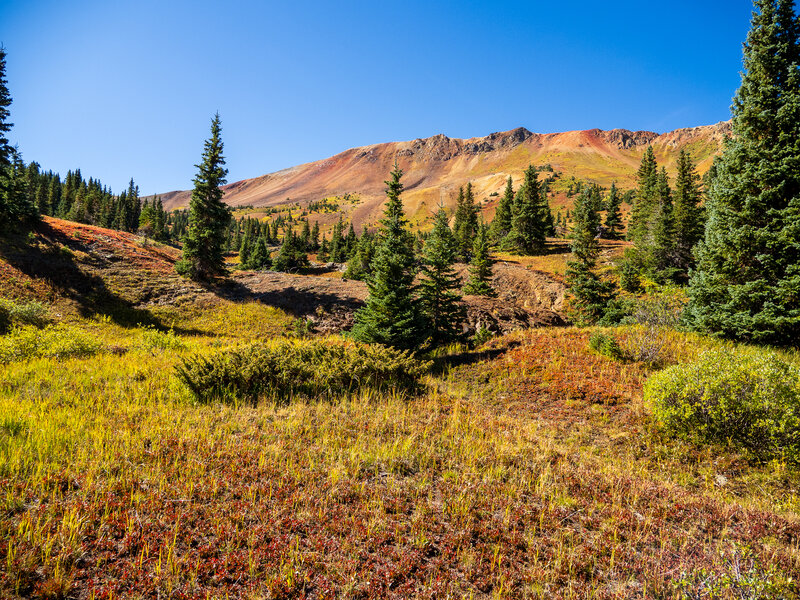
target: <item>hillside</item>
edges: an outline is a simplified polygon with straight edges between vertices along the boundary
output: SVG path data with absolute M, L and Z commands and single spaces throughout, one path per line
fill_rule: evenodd
M 517 183 L 528 164 L 549 164 L 566 180 L 571 177 L 590 180 L 605 186 L 616 180 L 621 187 L 632 187 L 636 170 L 646 147 L 652 145 L 659 163 L 671 171 L 680 150 L 685 148 L 691 152 L 701 173 L 707 170 L 730 129 L 729 122 L 678 130 L 660 135 L 652 132 L 635 132 L 619 129 L 609 131 L 593 130 L 546 134 L 536 134 L 522 128 L 477 138 L 455 139 L 442 135 L 410 141 L 379 144 L 351 149 L 324 160 L 309 163 L 225 186 L 225 201 L 232 206 L 273 206 L 291 201 L 303 203 L 348 193 L 357 194 L 361 202 L 343 209 L 357 226 L 376 220 L 384 197 L 384 181 L 396 160 L 405 173 L 404 201 L 408 214 L 421 221 L 440 200 L 447 205 L 453 204 L 458 186 L 472 181 L 478 199 L 486 199 L 485 210 L 491 214 L 493 210 L 490 193 L 501 193 L 509 174 Z M 161 195 L 166 207 L 172 209 L 187 206 L 190 194 L 187 190 Z
M 315 273 L 304 275 L 273 272 L 235 271 L 230 279 L 214 285 L 200 285 L 180 277 L 173 268 L 180 251 L 131 234 L 44 216 L 31 239 L 9 240 L 0 250 L 0 296 L 24 300 L 44 301 L 53 305 L 61 316 L 69 319 L 103 317 L 125 326 L 144 324 L 163 326 L 182 321 L 198 306 L 207 307 L 251 302 L 285 311 L 295 318 L 309 319 L 317 331 L 330 333 L 349 328 L 355 311 L 362 306 L 367 294 L 364 282 L 341 279 L 341 274 L 320 268 Z M 495 332 L 506 332 L 522 327 L 563 324 L 564 286 L 559 275 L 539 270 L 533 260 L 508 258 L 495 266 L 495 285 L 500 291 L 498 298 L 467 297 L 468 327 L 472 330 L 481 326 Z M 569 249 L 563 243 L 552 241 L 550 262 L 563 263 Z M 613 254 L 619 245 L 606 245 L 606 252 Z M 467 278 L 466 265 L 458 265 L 463 278 Z

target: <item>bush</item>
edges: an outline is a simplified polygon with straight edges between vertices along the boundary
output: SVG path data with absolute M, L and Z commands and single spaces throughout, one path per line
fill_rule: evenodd
M 696 363 L 674 366 L 654 375 L 647 381 L 644 391 L 645 399 L 652 407 L 656 419 L 670 432 L 705 443 L 716 443 L 739 450 L 758 460 L 781 458 L 794 463 L 800 462 L 800 370 L 780 360 L 775 354 L 765 350 L 734 353 L 722 351 L 706 352 Z
M 607 357 L 616 360 L 623 358 L 623 352 L 616 339 L 612 334 L 608 334 L 601 331 L 594 331 L 591 336 L 589 342 L 589 347 L 596 352 Z
M 205 402 L 216 400 L 227 401 L 245 400 L 255 404 L 261 397 L 280 402 L 287 402 L 295 396 L 314 398 L 332 398 L 366 389 L 379 391 L 394 390 L 413 392 L 419 388 L 421 377 L 430 366 L 412 358 L 410 354 L 378 345 L 365 345 L 325 339 L 309 340 L 284 340 L 270 344 L 257 343 L 236 350 L 217 353 L 207 357 L 198 355 L 186 359 L 176 367 L 177 376 L 191 391 L 198 400 Z
M 141 338 L 142 336 L 142 346 L 147 349 L 170 350 L 182 350 L 186 348 L 186 344 L 178 337 L 172 329 L 166 332 L 160 331 L 151 326 L 148 326 L 142 329 Z
M 46 305 L 39 302 L 33 301 L 21 303 L 4 298 L 0 298 L 0 334 L 11 329 L 11 324 L 19 324 L 32 325 L 38 327 L 43 327 L 49 323 L 49 319 L 47 315 L 48 310 Z M 3 315 L 6 315 L 6 326 L 5 331 L 3 328 Z
M 61 358 L 89 356 L 96 353 L 100 348 L 99 342 L 94 338 L 82 330 L 63 324 L 57 324 L 41 329 L 31 326 L 16 327 L 8 334 L 0 338 L 0 364 L 45 357 Z

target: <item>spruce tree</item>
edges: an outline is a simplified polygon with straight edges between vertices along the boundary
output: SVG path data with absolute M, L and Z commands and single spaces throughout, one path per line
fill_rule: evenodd
M 671 270 L 674 264 L 675 231 L 674 224 L 672 195 L 666 170 L 663 166 L 658 176 L 657 193 L 657 202 L 652 220 L 649 250 L 653 267 L 662 277 L 671 278 L 673 274 Z
M 621 238 L 621 233 L 623 226 L 622 216 L 620 208 L 621 204 L 621 198 L 618 192 L 615 181 L 611 186 L 606 202 L 605 237 L 612 240 L 617 240 Z
M 471 254 L 472 246 L 478 225 L 478 214 L 479 210 L 475 203 L 471 182 L 468 182 L 465 190 L 459 189 L 459 199 L 456 212 L 453 230 L 457 246 L 457 251 L 460 258 L 465 261 L 469 261 Z
M 463 290 L 464 294 L 483 296 L 495 296 L 496 292 L 491 284 L 492 274 L 492 261 L 490 257 L 489 246 L 489 228 L 483 223 L 481 223 L 473 246 L 472 259 L 469 270 L 470 276 L 466 285 Z
M 220 137 L 221 126 L 218 112 L 211 121 L 211 138 L 205 142 L 201 163 L 197 165 L 198 173 L 194 180 L 194 187 L 190 201 L 188 230 L 184 242 L 182 257 L 176 265 L 176 271 L 193 279 L 203 280 L 225 273 L 223 249 L 231 216 L 229 208 L 222 202 L 223 193 L 220 188 L 226 181 L 227 169 L 224 168 L 225 161 L 222 154 L 223 144 Z
M 648 146 L 644 154 L 637 173 L 638 185 L 628 227 L 628 239 L 637 244 L 642 244 L 646 243 L 653 214 L 655 207 L 658 188 L 658 174 L 657 163 L 652 146 Z
M 269 247 L 265 235 L 263 234 L 258 237 L 252 251 L 248 257 L 246 268 L 250 270 L 264 270 L 272 268 L 272 262 Z
M 680 271 L 684 277 L 688 275 L 688 270 L 693 264 L 692 250 L 702 237 L 704 225 L 703 210 L 700 204 L 701 195 L 700 188 L 700 178 L 689 153 L 681 149 L 678 161 L 674 197 L 674 204 L 673 208 L 675 235 L 675 265 Z
M 544 250 L 548 225 L 546 221 L 546 211 L 543 205 L 539 188 L 537 171 L 531 164 L 525 172 L 523 184 L 518 191 L 514 205 L 514 213 L 512 229 L 508 236 L 504 245 L 514 252 L 524 255 L 532 255 Z
M 576 201 L 573 211 L 572 251 L 574 259 L 567 263 L 566 280 L 570 296 L 570 311 L 574 319 L 580 324 L 589 324 L 597 322 L 604 314 L 609 301 L 613 298 L 613 290 L 609 284 L 602 281 L 595 271 L 596 263 L 600 250 L 596 235 L 600 225 L 600 217 L 596 210 L 591 188 L 585 186 Z
M 367 281 L 369 295 L 363 308 L 356 313 L 352 336 L 359 341 L 383 344 L 402 349 L 414 349 L 424 335 L 423 325 L 415 296 L 415 260 L 413 250 L 413 237 L 409 232 L 400 197 L 403 187 L 401 182 L 402 172 L 395 163 L 386 191 L 388 199 L 382 220 L 374 259 L 372 263 L 373 272 Z
M 797 345 L 800 338 L 800 150 L 800 26 L 791 0 L 756 0 L 756 9 L 744 49 L 744 68 L 741 85 L 733 102 L 732 138 L 726 145 L 710 189 L 707 205 L 708 218 L 704 240 L 696 250 L 697 267 L 690 281 L 688 314 L 695 328 L 728 337 L 761 343 Z
M 490 238 L 493 243 L 500 244 L 510 231 L 513 223 L 513 215 L 514 193 L 512 179 L 509 175 L 504 193 L 498 204 L 494 218 L 491 224 L 490 233 Z
M 11 117 L 9 108 L 12 102 L 6 79 L 6 50 L 0 46 L 0 232 L 11 228 L 15 223 L 32 222 L 37 216 L 36 208 L 25 188 L 25 171 L 24 164 L 16 148 L 12 147 L 7 136 L 13 125 L 7 120 Z
M 437 345 L 454 340 L 461 335 L 461 326 L 465 316 L 465 310 L 461 303 L 461 297 L 458 292 L 461 282 L 453 266 L 456 260 L 457 241 L 448 224 L 447 214 L 441 205 L 434 218 L 434 228 L 428 236 L 424 246 L 421 273 L 421 280 L 419 285 L 421 310 L 426 320 L 433 344 Z

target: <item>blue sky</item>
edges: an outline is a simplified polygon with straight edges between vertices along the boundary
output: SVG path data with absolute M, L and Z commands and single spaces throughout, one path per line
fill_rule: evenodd
M 7 50 L 7 77 L 13 98 L 11 137 L 26 159 L 63 174 L 77 167 L 119 192 L 133 176 L 144 194 L 189 188 L 215 110 L 221 114 L 230 182 L 322 158 L 354 146 L 443 134 L 453 137 L 473 137 L 522 126 L 539 133 L 591 128 L 665 131 L 726 120 L 739 80 L 741 52 L 752 9 L 751 0 L 638 2 L 413 0 L 403 2 L 245 1 L 22 1 L 0 0 L 0 41 Z

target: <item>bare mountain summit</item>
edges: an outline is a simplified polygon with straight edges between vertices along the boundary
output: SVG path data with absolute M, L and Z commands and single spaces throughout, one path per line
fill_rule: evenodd
M 225 201 L 232 206 L 274 206 L 289 201 L 302 203 L 347 193 L 358 194 L 362 201 L 350 215 L 356 223 L 371 221 L 378 215 L 384 196 L 384 182 L 395 160 L 405 172 L 405 202 L 410 215 L 429 212 L 440 201 L 450 205 L 458 187 L 471 180 L 479 199 L 501 191 L 509 174 L 517 183 L 528 164 L 549 164 L 565 178 L 585 179 L 607 186 L 614 180 L 623 188 L 633 187 L 635 174 L 645 148 L 652 144 L 660 164 L 673 171 L 678 152 L 684 147 L 691 152 L 702 173 L 706 171 L 731 130 L 729 121 L 713 125 L 677 130 L 665 134 L 619 129 L 604 131 L 597 129 L 548 134 L 535 134 L 522 127 L 477 138 L 463 139 L 450 138 L 442 134 L 423 139 L 378 144 L 350 149 L 326 159 L 297 166 L 225 186 Z M 166 207 L 171 209 L 188 206 L 190 191 L 179 191 L 161 195 Z

